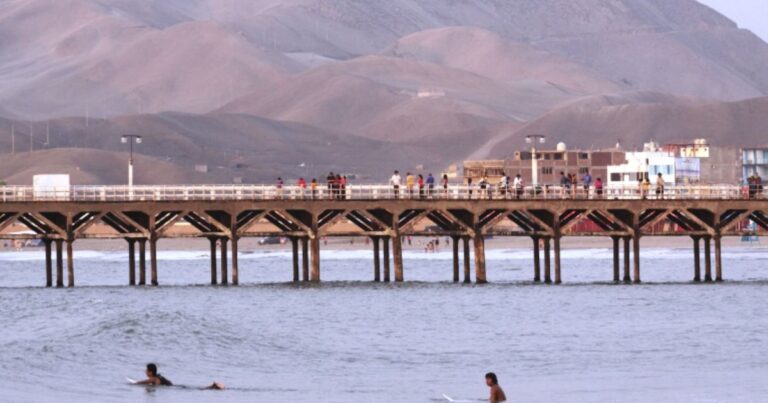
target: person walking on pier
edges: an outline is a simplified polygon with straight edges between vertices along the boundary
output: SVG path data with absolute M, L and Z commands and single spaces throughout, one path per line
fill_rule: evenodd
M 664 181 L 662 173 L 658 173 L 656 183 L 656 198 L 659 199 L 663 199 L 664 197 Z
M 394 198 L 397 199 L 399 198 L 399 191 L 401 184 L 402 179 L 399 173 L 399 171 L 395 170 L 394 173 L 390 179 L 390 184 L 393 188 Z
M 505 394 L 503 390 L 498 383 L 498 379 L 495 373 L 490 372 L 485 375 L 486 384 L 490 389 L 490 393 L 489 402 L 494 403 L 505 402 L 507 399 Z

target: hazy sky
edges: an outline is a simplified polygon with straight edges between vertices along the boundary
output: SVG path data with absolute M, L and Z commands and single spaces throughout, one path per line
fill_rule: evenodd
M 741 28 L 745 28 L 750 30 L 768 42 L 768 0 L 700 0 L 698 1 L 715 9 L 737 23 Z

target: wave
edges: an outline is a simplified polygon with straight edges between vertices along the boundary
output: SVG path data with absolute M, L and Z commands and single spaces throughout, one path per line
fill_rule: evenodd
M 571 260 L 611 260 L 613 255 L 611 248 L 574 248 L 576 249 L 562 249 L 561 258 Z M 210 260 L 209 251 L 191 250 L 158 250 L 158 261 L 195 261 Z M 75 250 L 75 258 L 79 260 L 85 260 L 111 262 L 123 262 L 129 259 L 126 251 L 118 251 Z M 528 248 L 517 248 L 515 249 L 486 249 L 486 261 L 532 260 L 532 250 Z M 372 260 L 372 250 L 342 250 L 326 249 L 321 251 L 321 260 Z M 642 248 L 643 259 L 660 259 L 687 258 L 692 255 L 692 250 L 684 248 Z M 6 262 L 45 261 L 44 251 L 38 250 L 34 251 L 18 251 L 0 252 L 0 261 Z M 421 250 L 404 250 L 403 259 L 412 261 L 427 260 L 452 260 L 452 251 L 446 248 L 437 252 L 428 253 Z M 291 251 L 271 250 L 261 250 L 257 251 L 241 251 L 238 260 L 291 259 Z M 768 252 L 764 249 L 734 248 L 723 251 L 723 259 L 745 257 L 768 258 Z

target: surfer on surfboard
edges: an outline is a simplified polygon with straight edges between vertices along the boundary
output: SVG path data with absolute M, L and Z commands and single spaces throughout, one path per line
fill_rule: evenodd
M 162 375 L 158 373 L 157 365 L 153 363 L 149 363 L 146 367 L 145 373 L 148 379 L 141 381 L 135 382 L 136 385 L 165 386 L 173 386 L 173 383 Z M 214 381 L 211 385 L 203 389 L 221 390 L 224 389 L 224 385 L 218 382 Z
M 495 373 L 490 372 L 485 375 L 486 384 L 490 389 L 490 395 L 489 402 L 494 403 L 502 402 L 506 401 L 506 396 L 503 390 L 498 383 L 498 379 Z

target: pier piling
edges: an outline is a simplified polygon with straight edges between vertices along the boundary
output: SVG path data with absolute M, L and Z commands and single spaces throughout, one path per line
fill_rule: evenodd
M 309 281 L 309 252 L 308 254 L 309 249 L 308 245 L 310 240 L 306 237 L 301 238 L 302 248 L 302 279 L 305 283 Z
M 463 243 L 463 250 L 464 272 L 464 278 L 463 283 L 471 283 L 470 255 L 469 238 L 467 237 L 462 237 Z
M 641 283 L 640 272 L 640 237 L 636 232 L 633 238 L 633 256 L 634 278 L 634 283 Z
M 623 282 L 627 283 L 631 283 L 630 266 L 630 237 L 626 236 L 623 239 Z
M 150 249 L 150 259 L 151 281 L 151 285 L 155 286 L 159 286 L 158 280 L 158 276 L 157 269 L 158 271 L 157 250 L 157 239 L 154 235 L 149 239 Z
M 533 243 L 534 265 L 534 279 L 533 281 L 537 283 L 541 281 L 540 264 L 540 244 L 539 246 L 540 238 L 538 237 L 532 237 Z
M 221 238 L 221 275 L 220 284 L 224 285 L 228 285 L 229 281 L 228 280 L 228 238 Z
M 721 237 L 719 234 L 714 237 L 715 259 L 715 281 L 719 282 L 723 282 L 722 268 L 722 264 L 721 241 Z
M 295 237 L 291 237 L 290 239 L 292 246 L 292 264 L 293 282 L 299 282 L 300 278 L 299 277 L 299 240 Z
M 704 243 L 704 247 L 705 269 L 705 277 L 704 282 L 712 282 L 712 273 L 711 250 L 711 236 L 703 236 Z
M 390 240 L 387 236 L 382 238 L 383 244 L 383 271 L 384 269 L 383 278 L 384 282 L 390 282 Z
M 693 282 L 701 282 L 701 264 L 700 241 L 701 237 L 697 236 L 692 236 L 693 244 L 694 266 L 694 275 Z
M 214 237 L 209 238 L 210 246 L 210 269 L 211 285 L 218 285 L 218 263 L 217 250 L 218 248 L 217 243 L 217 239 Z
M 619 251 L 620 243 L 619 245 L 620 238 L 616 236 L 611 237 L 613 244 L 613 281 L 616 283 L 620 282 L 620 255 Z
M 544 237 L 544 280 L 545 284 L 552 284 L 551 273 L 551 237 Z
M 381 282 L 381 272 L 380 249 L 380 237 L 372 237 L 373 246 L 374 264 L 374 282 Z
M 239 267 L 238 242 L 239 240 L 237 235 L 233 235 L 231 240 L 232 260 L 231 264 L 232 266 L 232 285 L 239 286 Z M 235 231 L 232 232 L 235 234 Z
M 60 288 L 64 286 L 63 281 L 63 239 L 55 239 L 56 249 L 56 287 Z
M 476 283 L 481 284 L 487 283 L 485 263 L 485 248 L 484 237 L 481 231 L 478 229 L 474 238 L 474 242 L 475 266 L 475 271 Z
M 554 260 L 555 280 L 555 284 L 562 284 L 561 273 L 561 257 L 560 236 L 558 235 L 553 238 L 554 242 Z
M 146 243 L 147 241 L 144 237 L 138 240 L 139 246 L 139 285 L 143 286 L 146 285 Z
M 453 256 L 453 282 L 457 284 L 460 280 L 459 247 L 459 238 L 454 235 L 451 239 L 452 244 Z
M 46 287 L 52 287 L 52 239 L 44 239 L 45 253 L 45 263 L 46 283 Z
M 75 287 L 74 266 L 73 243 L 73 241 L 71 238 L 66 240 L 67 263 L 68 283 L 68 287 Z
M 128 239 L 129 266 L 129 286 L 135 286 L 136 280 L 136 276 L 135 245 L 135 239 Z

